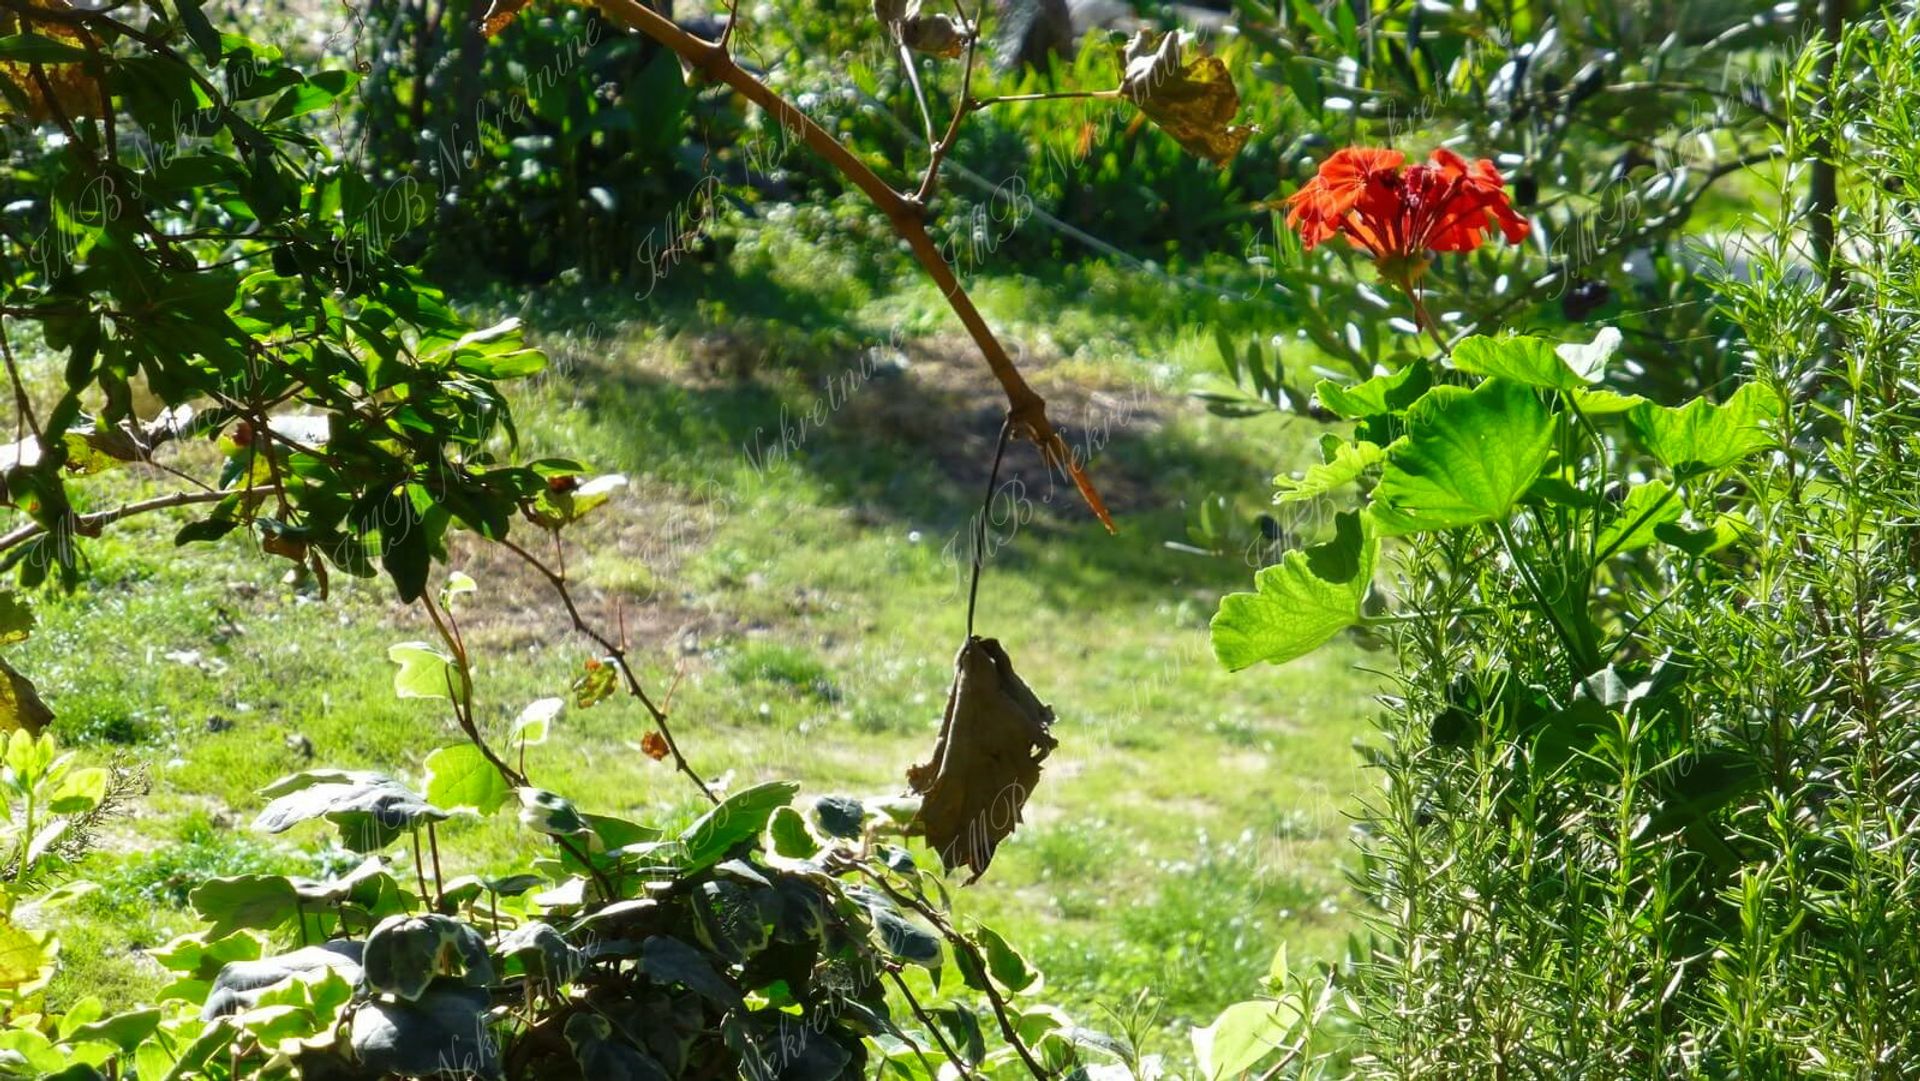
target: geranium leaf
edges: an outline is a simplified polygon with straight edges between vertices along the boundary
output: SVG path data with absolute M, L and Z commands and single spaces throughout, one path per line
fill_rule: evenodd
M 1216 658 L 1231 671 L 1260 662 L 1283 663 L 1315 650 L 1342 630 L 1360 623 L 1364 599 L 1371 583 L 1377 547 L 1368 525 L 1357 513 L 1349 512 L 1336 516 L 1336 536 L 1325 544 L 1286 553 L 1280 562 L 1261 570 L 1255 577 L 1256 592 L 1231 594 L 1223 599 L 1209 629 Z
M 1627 413 L 1627 424 L 1647 450 L 1677 474 L 1683 476 L 1724 468 L 1774 443 L 1764 424 L 1781 416 L 1782 405 L 1776 392 L 1762 385 L 1750 383 L 1741 387 L 1723 404 L 1717 405 L 1699 397 L 1678 408 L 1643 402 Z
M 1476 524 L 1506 518 L 1538 478 L 1553 449 L 1554 419 L 1532 388 L 1497 377 L 1470 391 L 1457 387 L 1437 387 L 1407 411 L 1407 434 L 1389 446 L 1380 482 L 1373 492 L 1374 505 L 1386 512 L 1373 517 L 1383 533 L 1391 535 Z
M 1460 371 L 1505 379 L 1530 386 L 1555 390 L 1576 390 L 1597 382 L 1620 339 L 1618 331 L 1607 327 L 1590 345 L 1555 344 L 1544 339 L 1530 336 L 1469 336 L 1455 345 L 1450 356 L 1451 364 Z
M 1336 449 L 1332 460 L 1309 468 L 1297 479 L 1276 476 L 1274 484 L 1280 489 L 1275 498 L 1276 503 L 1298 502 L 1330 494 L 1347 484 L 1357 481 L 1370 469 L 1384 461 L 1386 451 L 1375 443 L 1362 440 L 1350 443 L 1342 442 Z

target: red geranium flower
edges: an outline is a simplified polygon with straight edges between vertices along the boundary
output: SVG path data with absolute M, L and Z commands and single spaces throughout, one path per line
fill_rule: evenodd
M 1402 167 L 1406 157 L 1398 151 L 1357 147 L 1340 150 L 1323 162 L 1314 178 L 1288 199 L 1288 225 L 1299 231 L 1308 249 L 1339 234 L 1370 253 L 1385 277 L 1407 288 L 1426 269 L 1428 252 L 1460 252 L 1478 249 L 1489 229 L 1497 226 L 1510 244 L 1527 237 L 1530 225 L 1514 212 L 1505 192 L 1505 181 L 1490 160 L 1482 159 L 1470 163 L 1445 147 L 1434 150 L 1426 163 Z

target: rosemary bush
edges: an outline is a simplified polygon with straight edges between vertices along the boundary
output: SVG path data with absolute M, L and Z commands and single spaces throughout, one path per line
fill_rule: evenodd
M 1920 726 L 1914 707 L 1920 485 L 1916 417 L 1920 159 L 1920 23 L 1910 8 L 1877 14 L 1802 52 L 1788 73 L 1777 138 L 1786 165 L 1753 181 L 1766 187 L 1740 243 L 1726 244 L 1714 295 L 1730 379 L 1780 402 L 1779 416 L 1752 428 L 1763 446 L 1732 469 L 1675 475 L 1672 494 L 1683 510 L 1653 543 L 1599 561 L 1583 591 L 1579 544 L 1631 514 L 1567 509 L 1583 494 L 1626 508 L 1661 474 L 1640 441 L 1600 424 L 1560 469 L 1573 495 L 1536 488 L 1507 524 L 1417 534 L 1388 559 L 1395 617 L 1361 617 L 1389 635 L 1401 663 L 1372 757 L 1385 783 L 1368 810 L 1361 884 L 1379 910 L 1347 989 L 1358 1018 L 1358 1073 L 1370 1077 L 1896 1077 L 1920 1056 L 1920 892 L 1916 892 L 1915 765 Z M 1596 669 L 1564 640 L 1567 623 L 1591 618 L 1607 664 Z M 1834 201 L 1802 199 L 1822 161 L 1841 163 Z

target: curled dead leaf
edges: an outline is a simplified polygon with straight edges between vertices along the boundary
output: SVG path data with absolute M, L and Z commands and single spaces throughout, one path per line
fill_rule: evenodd
M 964 865 L 973 871 L 967 882 L 976 881 L 988 866 L 997 847 L 1021 821 L 1021 811 L 1039 779 L 1041 764 L 1058 742 L 1049 734 L 1055 715 L 1016 674 L 1008 656 L 996 639 L 970 637 L 956 656 L 954 676 L 940 736 L 929 762 L 908 769 L 909 786 L 923 798 L 915 821 L 948 870 Z
M 0 657 L 0 731 L 23 729 L 37 736 L 55 717 L 39 696 L 33 683 Z
M 658 761 L 664 760 L 669 753 L 670 749 L 665 739 L 656 731 L 650 731 L 644 734 L 640 742 L 640 747 L 643 753 L 653 760 Z
M 900 39 L 908 48 L 921 53 L 940 57 L 951 58 L 960 56 L 971 36 L 971 29 L 959 19 L 942 13 L 919 13 L 915 11 L 908 14 L 900 23 Z
M 922 12 L 920 0 L 873 0 L 872 5 L 876 19 L 890 37 L 916 52 L 947 58 L 960 56 L 976 28 L 959 18 L 942 13 Z
M 1155 46 L 1147 30 L 1136 33 L 1122 52 L 1123 75 L 1121 93 L 1191 153 L 1222 164 L 1236 155 L 1253 132 L 1251 127 L 1231 123 L 1239 109 L 1239 95 L 1223 62 L 1216 57 L 1204 57 L 1184 65 L 1181 61 L 1178 32 L 1167 32 Z
M 514 20 L 522 10 L 530 6 L 531 0 L 493 0 L 482 20 L 482 33 L 489 37 L 496 35 Z

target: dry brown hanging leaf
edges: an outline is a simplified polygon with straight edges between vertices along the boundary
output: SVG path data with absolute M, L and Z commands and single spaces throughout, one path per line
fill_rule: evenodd
M 1014 672 L 1010 659 L 997 640 L 970 637 L 959 652 L 940 737 L 930 762 L 908 769 L 909 785 L 923 800 L 916 821 L 948 870 L 964 864 L 972 870 L 969 884 L 985 872 L 997 847 L 1020 823 L 1022 807 L 1039 780 L 1040 764 L 1057 744 L 1049 732 L 1055 716 Z
M 1150 44 L 1149 31 L 1136 32 L 1121 55 L 1124 69 L 1121 93 L 1136 104 L 1144 114 L 1190 152 L 1223 165 L 1241 150 L 1254 129 L 1231 123 L 1239 109 L 1239 97 L 1224 63 L 1215 57 L 1204 57 L 1182 66 L 1177 32 L 1167 32 L 1156 47 Z
M 643 753 L 652 760 L 659 761 L 664 760 L 668 755 L 670 748 L 665 739 L 656 731 L 650 731 L 644 734 L 640 742 L 640 747 Z
M 953 58 L 961 55 L 971 35 L 970 28 L 957 18 L 941 13 L 919 13 L 916 6 L 899 24 L 900 39 L 910 50 L 938 57 Z

